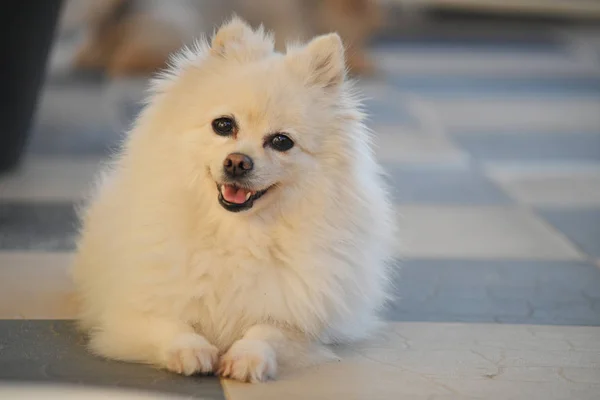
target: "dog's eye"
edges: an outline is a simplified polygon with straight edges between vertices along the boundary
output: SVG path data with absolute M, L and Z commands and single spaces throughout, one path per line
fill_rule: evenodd
M 230 118 L 226 117 L 222 117 L 216 119 L 212 121 L 212 127 L 215 133 L 221 136 L 228 136 L 234 133 L 236 129 L 236 125 L 234 120 Z
M 294 142 L 287 136 L 283 134 L 277 134 L 268 139 L 267 145 L 275 150 L 280 152 L 284 152 L 290 150 L 294 146 Z

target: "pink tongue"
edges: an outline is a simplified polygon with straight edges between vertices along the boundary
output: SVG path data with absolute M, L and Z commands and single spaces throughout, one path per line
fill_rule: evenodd
M 230 185 L 224 185 L 222 192 L 223 198 L 230 203 L 241 204 L 245 203 L 247 191 L 241 188 L 236 188 Z

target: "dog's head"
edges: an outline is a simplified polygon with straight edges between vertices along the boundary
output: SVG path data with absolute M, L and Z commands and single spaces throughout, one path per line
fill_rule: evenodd
M 285 55 L 273 51 L 273 39 L 261 29 L 255 30 L 239 19 L 235 18 L 217 30 L 210 44 L 201 44 L 195 49 L 182 53 L 174 61 L 175 66 L 162 81 L 157 89 L 163 118 L 169 118 L 175 136 L 179 136 L 178 155 L 186 164 L 191 183 L 202 180 L 210 186 L 202 185 L 202 195 L 208 195 L 229 212 L 257 212 L 273 202 L 296 196 L 302 196 L 304 190 L 321 174 L 327 163 L 335 162 L 348 145 L 342 140 L 345 120 L 359 120 L 360 116 L 345 84 L 344 48 L 338 34 L 330 34 L 318 37 L 304 46 L 289 48 Z

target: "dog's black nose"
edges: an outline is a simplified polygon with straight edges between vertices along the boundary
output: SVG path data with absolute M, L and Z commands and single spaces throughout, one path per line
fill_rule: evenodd
M 244 154 L 238 153 L 232 153 L 226 157 L 223 163 L 224 172 L 231 178 L 238 178 L 243 176 L 250 172 L 253 168 L 253 160 L 248 156 Z

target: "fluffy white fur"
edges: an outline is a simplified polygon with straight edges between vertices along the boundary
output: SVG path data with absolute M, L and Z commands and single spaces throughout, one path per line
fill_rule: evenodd
M 344 48 L 336 33 L 317 37 L 305 46 L 290 48 L 285 55 L 274 52 L 272 37 L 235 18 L 219 29 L 209 45 L 202 42 L 174 57 L 172 68 L 156 81 L 149 101 L 82 216 L 82 230 L 73 272 L 81 303 L 80 326 L 89 332 L 91 350 L 104 357 L 156 365 L 184 375 L 213 372 L 244 381 L 261 381 L 275 376 L 278 363 L 304 364 L 328 355 L 323 344 L 362 339 L 377 323 L 376 315 L 386 299 L 394 218 L 370 143 L 370 131 L 363 125 L 360 105 L 345 77 Z M 248 211 L 233 214 L 220 206 L 215 182 L 219 182 L 224 158 L 232 152 L 244 152 L 254 159 L 253 183 L 257 190 L 276 185 Z M 284 131 L 296 141 L 293 149 L 281 154 L 263 145 L 265 135 Z M 221 137 L 212 132 L 211 121 L 223 115 L 234 116 L 240 129 L 236 137 Z

